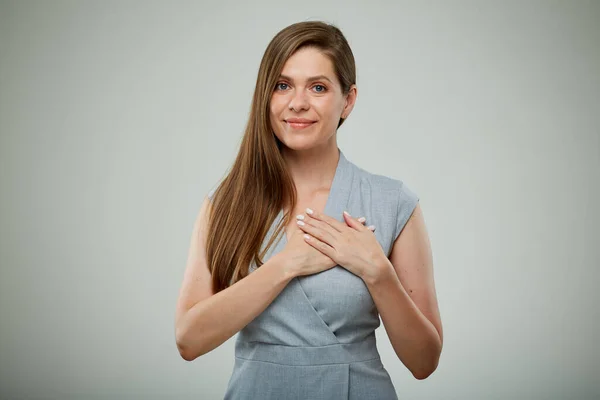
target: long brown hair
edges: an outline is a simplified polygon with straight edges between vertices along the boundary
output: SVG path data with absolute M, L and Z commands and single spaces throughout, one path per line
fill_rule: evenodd
M 271 41 L 265 51 L 259 69 L 250 113 L 238 154 L 230 171 L 213 193 L 206 244 L 207 263 L 212 276 L 213 293 L 217 293 L 248 275 L 251 261 L 259 268 L 263 263 L 262 259 L 289 221 L 290 215 L 296 204 L 296 189 L 280 151 L 281 143 L 273 132 L 270 122 L 270 100 L 285 62 L 295 51 L 308 46 L 317 48 L 331 60 L 344 96 L 356 81 L 355 61 L 348 42 L 340 30 L 334 25 L 319 21 L 306 21 L 293 24 L 280 31 Z M 290 206 L 262 252 L 261 245 L 272 224 L 285 204 Z M 337 128 L 345 121 L 341 117 Z

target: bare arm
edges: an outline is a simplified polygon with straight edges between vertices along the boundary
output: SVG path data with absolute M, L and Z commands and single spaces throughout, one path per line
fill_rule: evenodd
M 212 292 L 210 273 L 207 266 L 205 252 L 207 217 L 207 211 L 210 206 L 209 200 L 205 199 L 195 223 L 184 277 L 177 304 L 175 328 L 177 348 L 185 360 L 190 361 L 213 350 L 238 332 L 263 311 L 277 296 L 293 277 L 277 254 L 248 276 L 216 294 Z
M 434 372 L 438 365 L 443 345 L 443 331 L 435 288 L 432 257 L 430 243 L 421 208 L 418 204 L 401 233 L 394 243 L 390 259 L 385 261 L 379 270 L 380 274 L 376 279 L 366 282 L 376 304 L 393 348 L 400 359 L 417 379 L 425 379 Z

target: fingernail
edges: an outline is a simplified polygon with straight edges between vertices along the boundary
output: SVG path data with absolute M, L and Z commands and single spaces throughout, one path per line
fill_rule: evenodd
M 299 220 L 297 220 L 297 224 L 301 226 L 304 226 L 305 224 L 303 221 Z
M 357 220 L 362 223 L 366 221 L 366 218 L 365 217 L 361 217 Z
M 344 211 L 344 215 L 345 213 L 346 215 L 351 217 L 351 215 L 346 211 Z
M 305 216 L 304 218 L 304 215 L 300 214 L 295 217 L 299 220 L 304 220 Z
M 306 213 L 310 215 L 314 214 L 313 213 L 313 210 L 309 208 L 306 208 Z
M 375 230 L 375 226 L 372 225 L 367 228 L 374 231 Z

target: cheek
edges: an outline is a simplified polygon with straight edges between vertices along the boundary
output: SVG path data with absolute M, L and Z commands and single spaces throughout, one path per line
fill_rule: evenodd
M 277 105 L 272 102 L 271 102 L 269 106 L 269 115 L 271 118 L 275 118 L 277 115 L 278 114 Z
M 284 110 L 282 101 L 281 100 L 277 101 L 278 100 L 272 100 L 270 104 L 270 112 L 269 114 L 272 122 L 274 123 L 283 119 L 283 111 Z
M 272 99 L 270 105 L 269 119 L 272 131 L 280 139 L 278 140 L 282 140 L 282 123 L 283 125 L 282 118 L 284 117 L 283 112 L 282 104 L 281 100 Z
M 285 106 L 285 100 L 283 96 L 273 96 L 270 101 L 270 109 L 272 114 L 280 114 L 282 110 Z
M 335 102 L 325 101 L 318 105 L 320 112 L 321 116 L 327 120 L 328 124 L 333 124 L 337 125 L 339 118 L 341 114 L 341 107 Z

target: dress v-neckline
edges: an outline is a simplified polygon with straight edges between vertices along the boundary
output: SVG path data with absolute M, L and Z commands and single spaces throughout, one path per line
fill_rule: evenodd
M 348 162 L 342 151 L 338 147 L 339 156 L 338 161 L 334 175 L 327 198 L 323 213 L 339 220 L 343 220 L 341 214 L 343 210 L 338 210 L 340 206 L 336 207 L 334 206 L 341 204 L 341 208 L 345 208 L 346 207 L 350 190 L 351 176 L 349 169 L 347 166 Z M 284 226 L 282 230 L 282 237 L 279 242 L 278 246 L 284 247 L 288 243 L 287 230 L 287 226 Z M 283 207 L 279 212 L 278 216 L 274 222 L 275 227 L 283 218 Z M 339 201 L 334 202 L 334 198 L 339 196 Z M 338 211 L 340 215 L 337 215 Z

